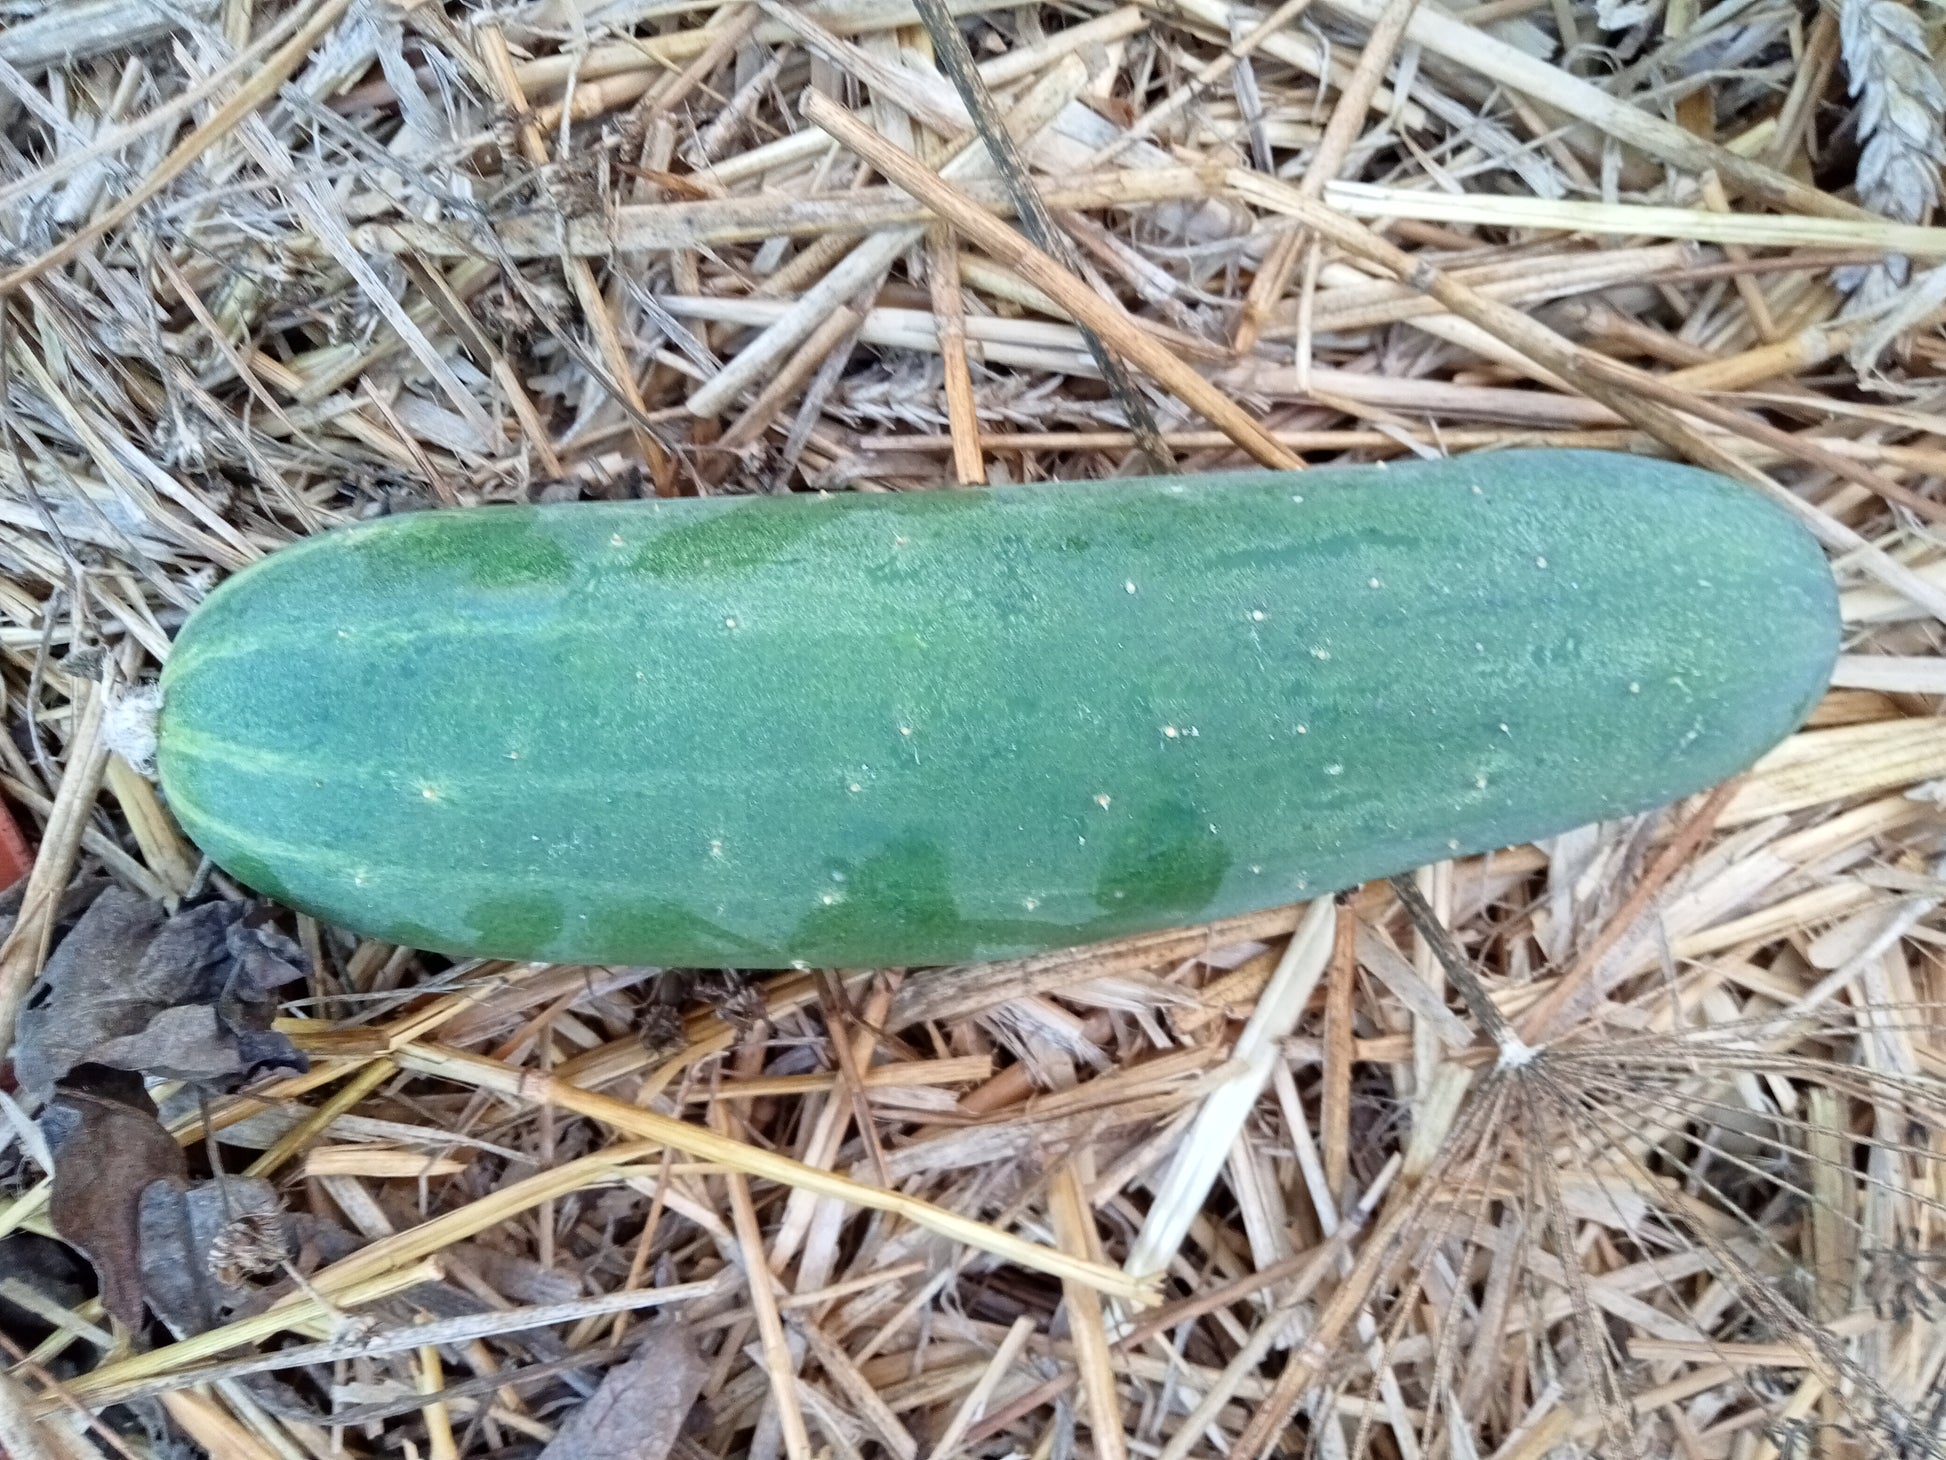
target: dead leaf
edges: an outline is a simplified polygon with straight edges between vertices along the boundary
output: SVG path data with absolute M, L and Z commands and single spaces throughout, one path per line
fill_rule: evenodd
M 212 1328 L 254 1295 L 250 1286 L 236 1279 L 274 1269 L 296 1254 L 284 1205 L 276 1197 L 276 1188 L 258 1176 L 229 1176 L 218 1182 L 202 1182 L 190 1187 L 151 1186 L 142 1195 L 142 1284 L 151 1310 L 180 1338 Z
M 250 1075 L 267 1068 L 302 1070 L 307 1062 L 288 1040 L 271 1030 L 277 987 L 305 975 L 305 957 L 296 943 L 262 922 L 261 914 L 243 902 L 212 901 L 166 916 L 160 906 L 117 887 L 105 889 L 54 952 L 19 1023 L 16 1063 L 22 1087 L 45 1100 L 68 1072 L 85 1063 L 173 1078 L 207 1081 Z
M 272 1184 L 260 1178 L 229 1177 L 183 1189 L 155 1184 L 145 1191 L 140 1206 L 140 1261 L 142 1281 L 151 1310 L 180 1338 L 204 1332 L 254 1296 L 254 1290 L 238 1279 L 277 1268 L 295 1253 L 287 1216 Z
M 260 1178 L 230 1176 L 181 1188 L 159 1183 L 145 1189 L 140 1210 L 141 1276 L 149 1309 L 181 1340 L 205 1332 L 223 1323 L 261 1311 L 290 1288 L 288 1283 L 252 1285 L 249 1278 L 283 1273 L 298 1254 L 296 1223 L 284 1209 L 272 1184 Z M 282 1417 L 315 1425 L 326 1421 L 300 1392 L 274 1374 L 255 1374 L 237 1379 L 257 1404 Z
M 709 1368 L 696 1348 L 688 1326 L 677 1315 L 660 1319 L 648 1328 L 633 1358 L 609 1371 L 594 1394 L 562 1424 L 540 1454 L 539 1460 L 664 1460 L 672 1450 L 701 1391 Z
M 155 1107 L 138 1074 L 90 1064 L 81 1068 L 62 1086 L 41 1120 L 56 1159 L 49 1213 L 57 1234 L 87 1255 L 98 1275 L 102 1301 L 110 1314 L 133 1331 L 142 1321 L 141 1212 L 144 1193 L 157 1181 L 181 1186 L 187 1178 L 183 1151 L 158 1120 Z

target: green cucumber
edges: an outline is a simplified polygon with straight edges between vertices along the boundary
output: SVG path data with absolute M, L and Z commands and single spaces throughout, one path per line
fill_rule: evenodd
M 277 553 L 218 587 L 182 628 L 164 675 L 158 768 L 167 799 L 190 837 L 241 882 L 333 924 L 442 953 L 560 961 L 756 967 L 906 965 L 1002 957 L 1235 914 L 1664 804 L 1740 771 L 1800 723 L 1825 686 L 1839 635 L 1834 585 L 1820 550 L 1783 510 L 1720 477 L 1621 454 L 1537 450 L 1404 465 L 931 492 L 504 507 L 408 514 L 326 534 Z

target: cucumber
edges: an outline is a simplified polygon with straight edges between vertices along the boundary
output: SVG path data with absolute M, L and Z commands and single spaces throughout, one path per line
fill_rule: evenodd
M 757 967 L 933 964 L 1010 956 L 1248 911 L 1663 804 L 1738 772 L 1800 723 L 1825 686 L 1839 637 L 1835 589 L 1822 553 L 1787 513 L 1737 485 L 1693 469 L 1618 454 L 1533 450 L 1418 464 L 925 492 L 499 507 L 402 515 L 322 535 L 275 554 L 219 586 L 182 627 L 162 679 L 159 780 L 186 833 L 243 884 L 333 924 L 445 954 L 579 962 Z

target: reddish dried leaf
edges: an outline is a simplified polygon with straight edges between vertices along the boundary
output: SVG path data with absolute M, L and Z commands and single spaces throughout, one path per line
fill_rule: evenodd
M 5 801 L 0 798 L 0 889 L 9 888 L 22 879 L 32 867 L 33 852 Z

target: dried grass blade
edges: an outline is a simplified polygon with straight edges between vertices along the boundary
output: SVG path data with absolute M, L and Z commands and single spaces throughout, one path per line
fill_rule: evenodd
M 1683 411 L 1760 442 L 1816 461 L 1848 479 L 1861 475 L 1852 464 L 1751 417 L 1715 405 L 1649 375 L 1574 345 L 1541 323 L 1510 307 L 1486 298 L 1346 218 L 1301 196 L 1295 188 L 1235 167 L 1228 173 L 1232 190 L 1256 203 L 1300 218 L 1341 247 L 1381 265 L 1565 379 L 1692 460 L 1749 484 L 1796 516 L 1826 545 L 1851 554 L 1862 567 L 1946 622 L 1946 595 L 1854 530 L 1790 491 L 1699 431 L 1682 416 Z M 1866 486 L 1878 485 L 1866 474 Z
M 1195 927 L 1169 929 L 1120 940 L 988 964 L 964 965 L 925 971 L 907 980 L 896 994 L 889 1017 L 890 1027 L 901 1028 L 930 1021 L 941 1022 L 968 1016 L 1015 997 L 1048 993 L 1091 979 L 1160 966 L 1243 943 L 1264 940 L 1292 932 L 1304 916 L 1306 904 L 1292 904 Z
M 1387 0 L 1340 94 L 1324 132 L 1297 186 L 1300 193 L 1311 200 L 1324 196 L 1365 127 L 1367 111 L 1394 56 L 1419 0 Z M 1276 239 L 1260 267 L 1244 300 L 1233 342 L 1238 354 L 1252 351 L 1269 311 L 1288 286 L 1301 249 L 1313 242 L 1305 231 L 1297 230 Z
M 945 0 L 913 0 L 933 45 L 935 59 L 955 86 L 984 143 L 989 160 L 1006 187 L 1022 230 L 1029 240 L 1067 270 L 1078 275 L 1081 267 L 1071 242 L 1056 224 L 1033 181 L 1023 154 L 1006 126 Z M 1120 360 L 1094 332 L 1083 327 L 1085 341 L 1137 441 L 1138 452 L 1151 473 L 1166 473 L 1174 463 L 1160 436 L 1152 411 Z
M 1720 213 L 1706 209 L 1470 193 L 1452 194 L 1336 180 L 1324 188 L 1323 201 L 1355 218 L 1403 218 L 1514 229 L 1537 229 L 1622 238 L 1656 237 L 1750 247 L 1790 247 L 1872 250 L 1930 258 L 1946 258 L 1946 228 L 1898 223 L 1871 215 Z
M 1112 1365 L 1100 1294 L 1087 1285 L 1071 1280 L 1063 1281 L 1064 1302 L 1095 1453 L 1102 1460 L 1127 1460 L 1128 1450 L 1118 1387 Z M 1098 1247 L 1091 1210 L 1073 1157 L 1058 1166 L 1050 1184 L 1049 1202 L 1056 1235 L 1063 1249 L 1078 1257 L 1088 1258 Z
M 15 1022 L 47 954 L 60 901 L 67 888 L 105 771 L 109 753 L 101 733 L 110 684 L 81 681 L 75 686 L 80 695 L 72 738 L 46 830 L 24 890 L 19 913 L 0 948 L 0 1049 L 11 1048 Z
M 1290 1034 L 1329 962 L 1338 908 L 1328 897 L 1309 905 L 1230 1057 L 1233 1070 L 1204 1101 L 1158 1188 L 1149 1213 L 1124 1262 L 1125 1272 L 1141 1273 L 1165 1270 L 1179 1249 L 1255 1103 L 1269 1081 L 1273 1063 L 1279 1056 L 1279 1041 Z
M 1793 211 L 1830 217 L 1878 221 L 1875 215 L 1720 146 L 1517 48 L 1438 9 L 1421 5 L 1407 28 L 1408 39 L 1460 66 L 1490 78 L 1678 168 L 1694 172 L 1714 170 L 1737 191 Z M 1377 24 L 1386 0 L 1325 0 L 1329 8 L 1372 25 Z
M 1946 775 L 1946 720 L 1924 717 L 1800 732 L 1762 758 L 1741 782 L 1720 819 L 1725 827 L 1743 826 L 1782 813 L 1866 795 Z
M 875 1188 L 570 1084 L 560 1078 L 512 1068 L 481 1057 L 439 1047 L 414 1045 L 394 1051 L 394 1058 L 404 1068 L 539 1104 L 552 1104 L 662 1146 L 667 1146 L 759 1179 L 770 1180 L 863 1207 L 888 1212 L 956 1242 L 1058 1277 L 1072 1277 L 1110 1295 L 1140 1304 L 1153 1300 L 1151 1279 L 1126 1275 L 1100 1264 L 1083 1262 L 896 1191 Z
M 806 117 L 949 221 L 961 232 L 1026 277 L 1109 343 L 1218 427 L 1262 465 L 1289 470 L 1301 469 L 1303 462 L 1278 444 L 1256 421 L 1145 332 L 1137 328 L 1120 306 L 1104 298 L 932 171 L 883 141 L 849 114 L 814 93 L 804 103 Z
M 69 1392 L 92 1403 L 96 1396 L 171 1373 L 179 1366 L 194 1364 L 230 1348 L 261 1341 L 280 1332 L 332 1317 L 334 1308 L 355 1308 L 439 1279 L 444 1271 L 435 1259 L 423 1259 L 358 1281 L 334 1285 L 327 1295 L 314 1288 L 251 1317 L 241 1319 L 199 1335 L 109 1363 L 68 1382 Z
M 312 48 L 349 9 L 353 0 L 319 0 L 316 7 L 291 39 L 265 59 L 261 69 L 250 72 L 233 96 L 223 103 L 125 196 L 57 246 L 0 278 L 0 297 L 11 294 L 43 274 L 71 262 L 96 239 L 126 221 L 273 94 L 307 58 Z

